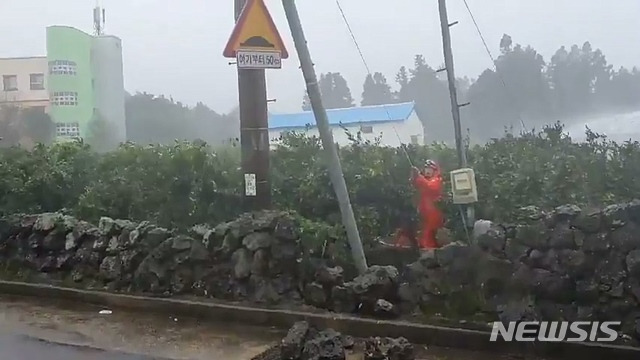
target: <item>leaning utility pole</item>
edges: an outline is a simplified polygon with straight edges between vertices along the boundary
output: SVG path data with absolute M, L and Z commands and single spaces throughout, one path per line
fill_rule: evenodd
M 454 123 L 455 140 L 458 157 L 459 165 L 460 168 L 465 168 L 467 165 L 466 152 L 462 140 L 462 134 L 459 109 L 460 105 L 457 98 L 456 83 L 451 45 L 450 31 L 449 30 L 450 26 L 455 24 L 449 24 L 446 6 L 446 0 L 438 0 L 440 18 L 443 43 L 444 58 L 449 88 L 452 114 Z
M 282 0 L 283 5 L 301 65 L 302 72 L 304 77 L 311 105 L 328 162 L 330 177 L 339 203 L 343 224 L 346 229 L 348 239 L 355 265 L 361 274 L 365 272 L 367 268 L 366 259 L 348 193 L 336 146 L 332 134 L 325 109 L 323 105 L 316 75 L 299 16 L 294 0 Z
M 446 5 L 446 0 L 438 0 L 440 18 L 443 43 L 443 48 L 445 64 L 445 69 L 447 73 L 448 84 L 450 95 L 451 107 L 454 126 L 456 148 L 458 156 L 459 168 L 463 169 L 467 168 L 466 150 L 462 140 L 462 133 L 459 108 L 464 105 L 458 103 L 456 87 L 456 82 L 451 44 L 450 27 L 457 23 L 449 23 Z M 461 206 L 461 214 L 464 220 L 465 215 L 462 214 L 463 209 L 466 209 L 466 220 L 465 222 L 467 227 L 472 227 L 475 220 L 475 215 L 474 206 L 470 203 Z
M 266 82 L 265 69 L 259 68 L 238 68 L 239 107 L 241 154 L 241 165 L 245 183 L 244 206 L 246 211 L 266 209 L 271 206 L 271 191 L 269 181 L 269 155 L 268 116 Z M 235 18 L 237 22 L 248 0 L 234 0 Z

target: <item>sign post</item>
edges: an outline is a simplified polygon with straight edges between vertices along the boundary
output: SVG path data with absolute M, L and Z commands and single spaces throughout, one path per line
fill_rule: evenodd
M 268 118 L 265 69 L 280 69 L 282 60 L 289 57 L 283 41 L 263 0 L 234 0 L 236 24 L 223 52 L 224 57 L 236 59 L 238 75 L 241 150 L 242 154 L 242 169 L 244 176 L 244 202 L 246 211 L 265 209 L 271 206 L 271 191 L 269 181 L 269 153 Z

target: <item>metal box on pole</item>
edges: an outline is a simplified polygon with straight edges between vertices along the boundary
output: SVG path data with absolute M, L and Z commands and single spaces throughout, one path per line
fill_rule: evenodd
M 478 196 L 476 183 L 474 170 L 470 168 L 464 168 L 462 169 L 458 169 L 450 172 L 453 201 L 454 204 L 471 204 L 478 201 Z

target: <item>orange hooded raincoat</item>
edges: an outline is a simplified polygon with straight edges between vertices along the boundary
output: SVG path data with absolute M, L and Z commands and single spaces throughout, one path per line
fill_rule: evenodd
M 440 168 L 435 162 L 429 161 L 426 165 L 434 170 L 433 175 L 428 177 L 421 173 L 415 173 L 413 177 L 413 183 L 419 193 L 419 198 L 418 210 L 422 224 L 422 230 L 418 242 L 421 249 L 431 249 L 439 247 L 436 240 L 436 235 L 439 229 L 443 226 L 444 220 L 443 215 L 435 204 L 442 198 L 443 185 L 443 181 Z

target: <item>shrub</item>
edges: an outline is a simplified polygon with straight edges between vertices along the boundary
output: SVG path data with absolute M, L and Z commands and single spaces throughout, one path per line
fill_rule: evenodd
M 36 147 L 32 151 L 16 148 L 0 150 L 0 213 L 55 211 L 64 208 L 87 220 L 95 221 L 101 216 L 152 221 L 162 226 L 186 228 L 198 223 L 216 223 L 233 218 L 241 212 L 242 175 L 239 166 L 238 148 L 212 148 L 203 143 L 176 142 L 173 146 L 141 146 L 129 143 L 105 154 L 97 154 L 81 141 Z M 587 142 L 574 143 L 559 124 L 539 131 L 533 131 L 515 136 L 509 133 L 484 145 L 469 148 L 468 161 L 476 172 L 480 200 L 476 207 L 477 217 L 510 222 L 514 209 L 529 205 L 550 208 L 567 203 L 596 207 L 640 197 L 640 184 L 634 180 L 640 177 L 640 146 L 637 142 L 615 143 L 587 129 Z M 365 241 L 390 233 L 405 220 L 415 216 L 415 195 L 408 181 L 411 166 L 403 150 L 365 141 L 355 136 L 352 145 L 340 148 L 341 161 L 362 237 Z M 294 133 L 285 136 L 271 155 L 271 177 L 274 207 L 293 210 L 305 218 L 325 221 L 331 226 L 340 222 L 340 212 L 327 172 L 319 139 Z M 454 149 L 438 144 L 428 146 L 407 146 L 406 150 L 413 163 L 418 164 L 429 158 L 439 160 L 445 173 L 458 166 Z M 460 216 L 457 208 L 447 199 L 442 204 L 452 227 L 458 227 Z

